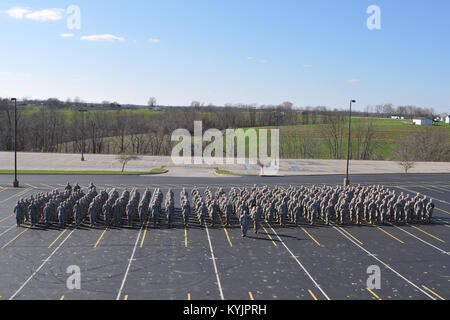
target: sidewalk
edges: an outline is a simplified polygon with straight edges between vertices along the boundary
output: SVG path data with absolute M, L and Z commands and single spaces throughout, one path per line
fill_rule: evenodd
M 18 170 L 44 170 L 67 171 L 121 171 L 121 165 L 116 159 L 116 155 L 96 155 L 86 154 L 84 163 L 80 161 L 81 156 L 77 154 L 25 153 L 18 153 Z M 238 164 L 228 165 L 200 165 L 174 166 L 170 157 L 162 156 L 143 156 L 141 160 L 132 161 L 127 164 L 125 171 L 148 172 L 154 169 L 164 166 L 170 171 L 163 175 L 184 177 L 189 176 L 216 177 L 214 168 L 218 167 L 222 170 L 228 170 L 235 174 L 244 174 L 257 175 L 261 172 L 257 165 L 242 165 Z M 280 166 L 279 175 L 322 175 L 345 174 L 346 166 L 346 160 L 288 160 L 280 160 Z M 368 161 L 356 160 L 350 162 L 350 174 L 379 174 L 402 173 L 403 169 L 397 162 L 385 161 Z M 414 173 L 450 173 L 450 162 L 417 162 L 409 172 Z M 14 168 L 14 152 L 0 152 L 0 170 L 10 170 Z

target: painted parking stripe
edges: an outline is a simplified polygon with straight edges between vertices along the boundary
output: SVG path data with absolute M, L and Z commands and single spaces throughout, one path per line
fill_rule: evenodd
M 443 212 L 447 214 L 450 214 L 450 212 L 447 211 L 443 209 L 435 207 L 437 208 L 434 209 L 436 209 Z
M 389 236 L 402 244 L 406 243 L 405 242 L 399 239 L 390 233 L 385 230 L 381 227 L 377 227 L 377 229 L 378 229 Z
M 270 234 L 269 234 L 267 230 L 264 226 L 263 224 L 262 226 L 265 232 L 269 238 L 272 242 L 275 247 L 277 247 L 277 245 Z
M 432 192 L 437 192 L 443 194 L 445 193 L 439 190 L 433 189 L 432 186 L 428 186 L 420 185 L 421 186 L 416 186 L 422 188 L 423 188 Z
M 390 225 L 413 237 L 418 240 L 437 250 L 443 254 L 445 254 L 450 255 L 450 253 L 428 242 L 413 234 L 395 225 L 390 223 Z
M 227 240 L 231 248 L 233 246 L 227 230 L 223 222 L 221 215 L 219 213 L 219 218 L 221 222 L 222 226 L 227 238 Z
M 351 238 L 340 230 L 340 229 L 335 226 L 332 227 L 359 248 L 365 252 L 374 259 L 383 264 L 386 268 L 390 270 L 399 277 L 418 290 L 428 297 L 433 300 L 437 299 L 433 296 L 432 296 L 402 275 L 395 270 L 390 266 L 377 257 L 372 253 L 366 249 L 356 242 Z
M 31 229 L 31 226 L 28 227 L 14 237 L 4 245 L 0 248 L 3 249 L 5 248 L 16 240 L 22 235 L 26 232 Z
M 420 193 L 421 192 L 414 191 L 403 187 L 397 186 L 395 187 L 398 188 L 414 194 Z M 432 197 L 428 195 L 425 195 L 428 197 L 438 201 L 444 203 L 448 205 L 450 205 L 450 203 L 444 200 L 436 198 L 437 197 Z
M 148 230 L 148 227 L 149 221 L 148 219 L 145 225 L 145 228 L 143 236 L 140 244 L 140 248 L 142 248 L 144 244 Z
M 1 233 L 0 232 L 0 237 L 8 232 L 14 228 L 15 226 L 14 225 L 8 228 L 8 229 Z
M 121 296 L 122 292 L 123 289 L 131 266 L 132 261 L 134 260 L 134 257 L 141 234 L 144 228 L 144 225 L 141 225 L 133 250 L 127 266 L 126 271 L 122 280 L 122 282 L 117 295 L 116 300 L 119 300 Z M 150 204 L 152 202 L 155 194 L 155 192 L 156 194 L 155 189 L 150 200 Z
M 336 226 L 344 232 L 354 240 L 357 242 L 361 245 L 364 243 L 358 239 L 349 232 L 343 228 L 339 226 Z
M 317 301 L 318 299 L 317 298 L 311 290 L 308 290 L 309 294 L 313 297 L 313 299 Z
M 43 262 L 19 288 L 9 299 L 9 300 L 13 300 L 33 278 L 44 266 L 51 258 L 62 246 L 78 227 L 77 227 L 75 228 L 74 228 L 54 250 Z
M 439 295 L 435 292 L 424 285 L 422 285 L 422 287 L 430 292 L 436 296 L 441 300 L 447 300 L 445 299 Z
M 71 226 L 67 227 L 64 231 L 62 231 L 58 237 L 47 247 L 50 248 L 58 241 L 56 240 L 59 240 L 61 238 L 64 233 L 66 233 L 66 232 L 69 228 Z
M 433 185 L 430 186 L 430 187 L 443 194 L 447 193 L 450 191 L 443 188 Z
M 369 288 L 367 288 L 365 289 L 373 295 L 373 296 L 379 300 L 383 300 Z
M 28 188 L 26 189 L 21 191 L 1 201 L 0 200 L 0 204 L 2 204 L 7 201 L 15 197 L 19 197 L 22 196 L 32 190 L 32 188 Z
M 407 225 L 429 236 L 443 243 L 445 243 L 445 241 L 431 234 L 416 226 L 409 224 Z
M 141 226 L 134 246 L 133 249 L 130 259 L 129 259 L 127 267 L 120 287 L 117 295 L 116 300 L 119 300 L 121 296 L 122 292 L 123 289 L 131 266 L 132 261 L 133 261 L 137 246 L 143 230 L 143 226 Z
M 210 237 L 209 230 L 206 224 L 205 223 L 205 228 L 207 235 L 208 240 L 211 254 L 211 259 L 212 259 L 216 277 L 218 287 L 221 299 L 222 300 L 224 300 L 224 297 L 222 288 L 219 275 L 216 263 L 216 259 L 214 254 Z
M 322 247 L 322 246 L 306 229 L 305 228 L 301 227 L 300 227 L 316 244 L 320 247 Z
M 109 228 L 110 227 L 106 227 L 104 231 L 102 233 L 97 241 L 94 246 L 94 248 L 97 248 L 100 242 L 104 236 L 104 235 L 107 231 Z
M 319 290 L 327 300 L 331 300 L 330 299 L 320 286 L 314 279 L 299 260 L 292 252 L 287 246 L 270 224 L 268 224 L 273 233 L 275 234 L 280 242 L 286 249 L 291 255 L 297 263 L 305 273 Z
M 255 300 L 253 296 L 252 292 L 248 292 L 250 299 L 250 300 L 254 301 L 252 300 Z

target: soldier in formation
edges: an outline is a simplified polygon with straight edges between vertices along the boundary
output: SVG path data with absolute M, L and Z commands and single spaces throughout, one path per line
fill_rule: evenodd
M 257 234 L 263 221 L 269 224 L 275 223 L 283 227 L 289 223 L 297 225 L 303 220 L 310 225 L 316 224 L 320 221 L 325 224 L 360 224 L 364 221 L 369 224 L 402 223 L 431 223 L 434 209 L 433 200 L 419 194 L 412 196 L 379 185 L 365 186 L 306 186 L 282 188 L 278 186 L 271 188 L 267 186 L 259 187 L 255 185 L 251 188 L 231 188 L 228 193 L 219 187 L 214 193 L 208 186 L 203 193 L 196 187 L 191 190 L 192 206 L 189 200 L 189 193 L 184 187 L 180 193 L 180 204 L 183 223 L 187 228 L 192 211 L 201 226 L 205 226 L 207 221 L 212 228 L 219 223 L 225 226 L 231 226 L 233 220 L 240 223 L 243 236 L 246 236 L 249 225 L 253 221 L 253 230 Z M 56 223 L 63 228 L 69 223 L 73 222 L 78 226 L 87 218 L 92 228 L 102 219 L 106 226 L 121 226 L 124 216 L 131 227 L 137 220 L 142 227 L 146 222 L 152 222 L 154 227 L 159 225 L 164 195 L 158 187 L 153 196 L 149 188 L 145 190 L 142 197 L 136 188 L 131 191 L 124 190 L 120 196 L 116 189 L 108 190 L 97 193 L 95 185 L 91 182 L 85 195 L 77 183 L 73 188 L 68 182 L 64 191 L 54 190 L 47 193 L 42 193 L 19 200 L 14 208 L 18 227 L 29 221 L 32 227 L 43 222 L 47 226 Z M 166 194 L 165 209 L 165 221 L 169 227 L 173 226 L 175 214 L 174 192 L 170 188 Z

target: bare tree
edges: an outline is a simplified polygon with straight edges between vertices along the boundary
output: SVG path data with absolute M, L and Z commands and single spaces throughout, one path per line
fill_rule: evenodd
M 152 109 L 156 106 L 157 100 L 155 97 L 150 97 L 148 103 L 149 107 Z
M 414 150 L 413 152 L 414 146 L 414 141 L 411 137 L 407 137 L 400 140 L 395 147 L 394 154 L 394 155 L 398 161 L 399 164 L 403 169 L 406 175 L 410 169 L 414 167 L 415 164 L 414 159 Z
M 116 157 L 118 158 L 116 158 L 122 165 L 122 171 L 121 171 L 123 174 L 126 164 L 133 160 L 140 160 L 141 158 L 137 155 L 122 154 Z

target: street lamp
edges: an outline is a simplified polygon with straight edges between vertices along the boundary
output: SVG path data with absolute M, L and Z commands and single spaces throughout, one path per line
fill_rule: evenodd
M 81 160 L 82 162 L 85 161 L 84 156 L 84 113 L 88 111 L 86 110 L 77 110 L 82 113 L 82 139 L 81 156 Z
M 15 177 L 13 182 L 13 186 L 14 188 L 18 188 L 19 186 L 19 182 L 17 178 L 17 100 L 16 98 L 12 98 L 11 101 L 14 101 L 14 158 L 15 166 L 14 173 Z
M 350 150 L 350 146 L 351 128 L 351 113 L 352 103 L 356 103 L 356 100 L 350 100 L 349 124 L 348 128 L 348 132 L 347 151 L 347 158 L 346 173 L 346 177 L 344 180 L 344 186 L 348 186 L 350 184 L 349 175 L 349 164 Z

